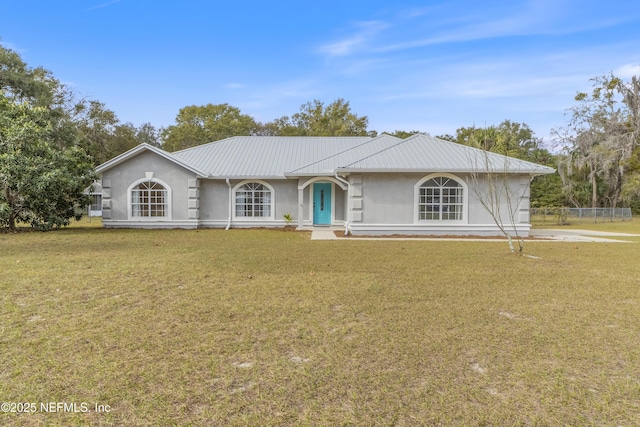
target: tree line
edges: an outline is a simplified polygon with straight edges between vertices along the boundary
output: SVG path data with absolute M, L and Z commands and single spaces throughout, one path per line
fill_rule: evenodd
M 263 124 L 230 104 L 187 105 L 178 111 L 174 125 L 158 128 L 147 122 L 139 126 L 120 122 L 116 114 L 99 101 L 80 97 L 43 67 L 29 67 L 17 52 L 0 45 L 0 227 L 13 229 L 19 221 L 44 230 L 67 225 L 70 219 L 79 216 L 88 201 L 83 192 L 95 179 L 93 169 L 98 165 L 142 143 L 154 145 L 169 151 L 175 151 L 234 136 L 249 135 L 278 136 L 376 136 L 379 132 L 369 129 L 368 117 L 354 113 L 348 101 L 340 98 L 328 104 L 317 99 L 303 104 L 296 113 Z M 592 92 L 577 94 L 569 123 L 555 131 L 559 149 L 552 153 L 526 124 L 504 120 L 501 124 L 484 127 L 459 127 L 453 135 L 436 135 L 443 139 L 554 167 L 559 173 L 536 178 L 531 185 L 532 206 L 580 206 L 607 207 L 632 206 L 637 212 L 640 208 L 640 82 L 635 75 L 627 82 L 612 74 L 592 79 Z M 402 138 L 424 131 L 394 130 L 382 132 Z
M 637 212 L 640 207 L 640 83 L 638 76 L 632 76 L 630 81 L 625 81 L 611 74 L 593 78 L 591 92 L 578 92 L 575 97 L 576 105 L 570 109 L 571 117 L 569 124 L 557 131 L 557 139 L 562 145 L 562 155 L 558 160 L 558 169 L 569 204 L 577 206 L 599 206 L 616 207 L 622 204 L 630 206 Z

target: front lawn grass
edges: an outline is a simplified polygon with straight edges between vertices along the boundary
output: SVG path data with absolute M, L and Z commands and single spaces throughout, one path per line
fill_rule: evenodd
M 532 216 L 531 221 L 533 228 L 552 229 L 580 229 L 597 231 L 612 232 L 640 234 L 640 221 L 638 218 L 628 219 L 623 221 L 619 220 L 614 221 L 606 220 L 599 220 L 595 222 L 589 219 L 569 218 L 567 223 L 563 224 L 559 224 L 557 220 L 552 217 Z
M 505 242 L 401 241 L 309 241 L 309 233 L 266 230 L 109 230 L 81 227 L 46 233 L 0 234 L 0 401 L 11 402 L 87 402 L 90 412 L 0 414 L 1 425 L 150 425 L 248 425 L 252 426 L 315 425 L 640 425 L 640 272 L 637 244 L 527 242 L 526 250 L 542 259 L 533 259 L 511 255 Z M 110 406 L 110 412 L 94 413 L 95 403 Z

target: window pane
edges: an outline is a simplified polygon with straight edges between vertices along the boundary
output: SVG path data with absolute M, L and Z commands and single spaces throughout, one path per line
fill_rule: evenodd
M 136 188 L 131 191 L 131 215 L 134 217 L 162 217 L 166 216 L 167 208 L 167 204 L 166 199 L 167 191 L 163 186 L 156 182 L 149 181 L 140 183 Z
M 99 194 L 94 194 L 92 195 L 91 196 L 91 201 L 90 210 L 95 211 L 101 210 L 102 208 L 102 196 Z
M 458 182 L 452 179 L 444 177 L 438 177 L 427 180 L 420 187 L 418 198 L 418 211 L 420 220 L 461 220 L 463 208 L 462 203 L 463 200 L 462 187 Z
M 247 183 L 240 187 L 236 192 L 235 198 L 236 204 L 236 217 L 269 217 L 271 214 L 271 191 L 266 187 L 259 183 Z

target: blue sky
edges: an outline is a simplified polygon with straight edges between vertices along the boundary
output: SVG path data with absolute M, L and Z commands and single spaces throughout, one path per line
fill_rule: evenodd
M 353 112 L 369 116 L 369 128 L 380 131 L 419 130 L 435 135 L 455 132 L 460 126 L 489 126 L 507 119 L 528 124 L 538 136 L 547 139 L 553 128 L 567 124 L 566 109 L 572 106 L 575 92 L 590 89 L 590 78 L 612 72 L 622 78 L 640 74 L 640 7 L 632 0 L 608 2 L 585 0 L 485 1 L 464 0 L 454 1 L 306 1 L 192 0 L 172 1 L 150 0 L 0 0 L 0 36 L 4 45 L 19 52 L 30 66 L 43 66 L 83 96 L 103 101 L 123 121 L 139 125 L 147 121 L 158 127 L 172 124 L 179 109 L 188 105 L 229 103 L 263 122 L 298 112 L 301 104 L 316 99 L 329 103 L 340 97 L 350 102 Z

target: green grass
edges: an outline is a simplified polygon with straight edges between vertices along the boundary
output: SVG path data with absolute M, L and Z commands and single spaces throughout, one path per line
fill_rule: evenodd
M 579 229 L 627 233 L 640 233 L 640 220 L 636 218 L 630 220 L 620 221 L 622 220 L 610 221 L 608 220 L 595 222 L 587 219 L 580 220 L 575 218 L 569 218 L 567 224 L 559 224 L 556 217 L 548 216 L 532 216 L 531 223 L 534 228 L 571 229 Z
M 0 402 L 83 402 L 110 405 L 112 412 L 0 414 L 1 425 L 153 425 L 235 425 L 266 426 L 295 425 L 555 425 L 640 425 L 640 265 L 637 261 L 637 244 L 531 242 L 525 248 L 541 260 L 510 255 L 505 242 L 395 241 L 309 241 L 309 233 L 260 230 L 109 230 L 81 227 L 46 233 L 0 234 Z

